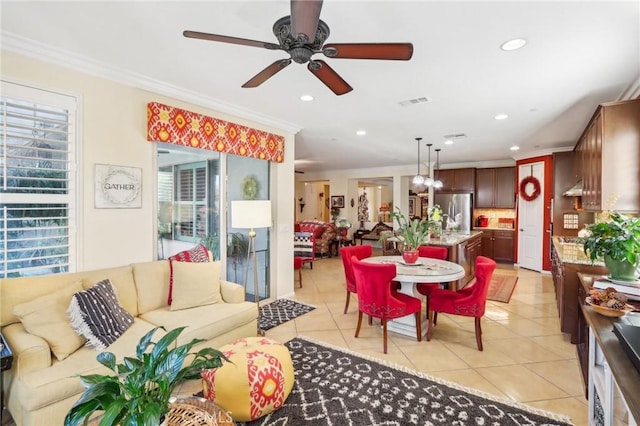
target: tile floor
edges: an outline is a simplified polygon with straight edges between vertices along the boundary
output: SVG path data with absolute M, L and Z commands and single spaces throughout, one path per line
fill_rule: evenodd
M 389 332 L 388 354 L 383 353 L 381 327 L 363 325 L 359 337 L 354 337 L 357 320 L 357 299 L 352 295 L 348 313 L 343 314 L 345 298 L 344 276 L 340 257 L 317 260 L 312 270 L 305 266 L 303 270 L 303 288 L 299 288 L 296 273 L 295 299 L 317 306 L 314 311 L 267 331 L 267 336 L 283 342 L 301 335 L 401 365 L 492 394 L 546 410 L 568 415 L 575 425 L 587 425 L 587 401 L 584 396 L 584 387 L 574 346 L 570 343 L 567 335 L 561 333 L 551 276 L 500 264 L 496 270 L 503 274 L 514 274 L 520 278 L 509 304 L 489 301 L 482 322 L 484 352 L 477 351 L 473 318 L 440 315 L 432 340 L 419 342 L 412 338 Z
M 518 275 L 519 280 L 509 304 L 488 301 L 482 324 L 484 352 L 477 351 L 473 318 L 440 315 L 432 340 L 419 342 L 414 339 L 389 332 L 388 354 L 383 354 L 381 328 L 363 323 L 359 339 L 354 337 L 357 318 L 357 299 L 352 296 L 348 313 L 343 315 L 345 297 L 344 276 L 340 257 L 316 260 L 312 270 L 306 265 L 303 270 L 303 288 L 299 288 L 296 273 L 295 299 L 317 306 L 314 311 L 267 331 L 268 337 L 284 342 L 301 335 L 420 371 L 495 395 L 553 412 L 568 415 L 576 426 L 587 425 L 587 403 L 574 345 L 570 344 L 568 337 L 559 331 L 559 321 L 551 276 L 498 264 L 499 273 Z M 13 422 L 5 416 L 1 425 L 14 426 Z

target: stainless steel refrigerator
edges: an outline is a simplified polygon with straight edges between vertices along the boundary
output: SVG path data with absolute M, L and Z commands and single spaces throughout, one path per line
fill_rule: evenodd
M 434 197 L 434 205 L 439 204 L 445 214 L 454 221 L 458 214 L 460 217 L 458 231 L 460 233 L 468 233 L 472 230 L 473 210 L 473 202 L 471 194 L 465 194 L 461 193 L 457 194 L 448 194 L 436 193 Z

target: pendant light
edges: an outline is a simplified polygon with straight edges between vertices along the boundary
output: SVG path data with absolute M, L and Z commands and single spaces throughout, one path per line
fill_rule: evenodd
M 434 182 L 433 178 L 430 175 L 430 170 L 427 176 L 424 179 L 424 184 L 427 188 L 428 187 L 432 186 Z M 432 144 L 428 143 L 430 144 L 427 144 L 428 150 L 428 171 L 431 167 L 431 163 L 430 158 L 431 148 Z
M 412 182 L 414 189 L 418 192 L 419 192 L 424 189 L 424 185 L 425 179 L 420 173 L 420 141 L 422 140 L 421 136 L 414 139 L 416 139 L 418 148 L 418 161 L 417 166 L 418 164 L 417 174 L 413 177 Z
M 438 179 L 433 182 L 433 187 L 436 189 L 441 189 L 443 186 L 443 182 Z M 435 150 L 437 157 L 436 164 L 436 168 L 434 172 L 434 178 L 435 176 L 435 171 L 439 170 L 439 153 L 441 149 L 439 148 L 435 149 Z

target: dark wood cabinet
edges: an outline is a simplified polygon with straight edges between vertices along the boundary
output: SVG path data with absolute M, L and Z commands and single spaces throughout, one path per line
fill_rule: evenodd
M 578 272 L 603 275 L 608 273 L 607 269 L 603 266 L 575 263 L 563 262 L 556 249 L 555 244 L 552 247 L 552 275 L 556 292 L 556 297 L 560 319 L 561 331 L 569 334 L 571 343 L 576 344 L 578 341 L 578 322 L 580 307 L 578 292 L 579 285 Z
M 640 176 L 640 98 L 626 101 L 606 103 L 599 105 L 580 138 L 575 148 L 576 171 L 583 184 L 582 204 L 585 210 L 596 211 L 611 209 L 626 211 L 640 211 L 640 179 L 630 177 Z M 614 205 L 610 204 L 616 195 L 618 197 Z
M 588 363 L 589 355 L 589 326 L 583 314 L 582 309 L 578 309 L 578 313 L 576 335 L 576 346 L 578 358 L 584 382 L 585 392 L 585 397 L 588 397 L 588 371 L 589 367 Z M 585 285 L 582 273 L 578 273 L 580 284 L 578 288 L 578 306 L 582 305 L 588 295 Z
M 515 208 L 515 167 L 503 167 L 501 168 L 496 168 L 476 169 L 475 208 Z
M 514 263 L 514 231 L 490 230 L 484 230 L 482 238 L 482 255 L 493 259 L 497 262 Z
M 467 252 L 467 257 L 469 260 L 471 277 L 475 277 L 475 269 L 476 259 L 481 253 L 481 246 L 482 242 L 481 238 L 473 238 L 469 243 L 466 248 Z
M 472 168 L 465 168 L 461 169 L 453 169 L 439 170 L 434 172 L 435 179 L 441 180 L 444 186 L 438 192 L 450 192 L 473 193 L 475 190 L 475 173 L 476 169 Z

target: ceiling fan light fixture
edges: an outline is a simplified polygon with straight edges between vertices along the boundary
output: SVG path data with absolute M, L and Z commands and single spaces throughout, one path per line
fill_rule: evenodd
M 451 145 L 454 144 L 454 141 L 450 139 L 448 139 L 444 142 L 446 146 L 447 145 Z

